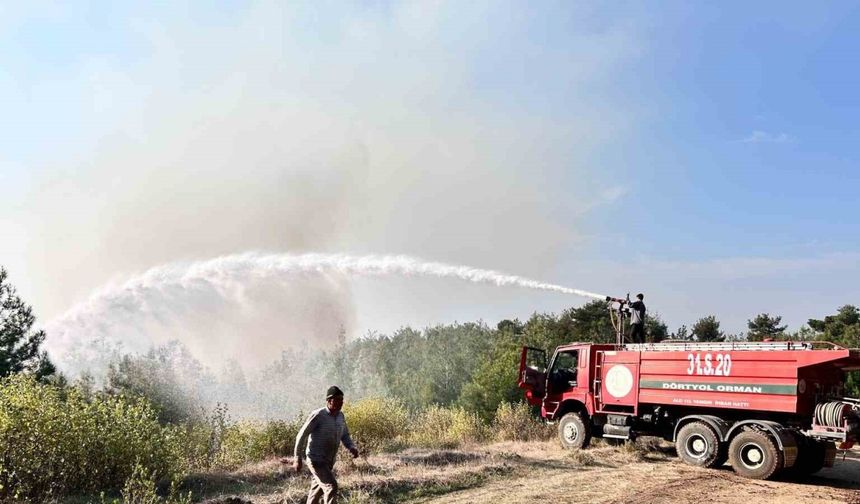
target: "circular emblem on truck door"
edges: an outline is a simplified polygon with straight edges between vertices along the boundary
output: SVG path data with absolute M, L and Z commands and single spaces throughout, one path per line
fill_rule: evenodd
M 609 369 L 605 377 L 606 391 L 615 398 L 621 398 L 627 396 L 633 388 L 633 377 L 631 371 L 626 366 L 620 365 L 616 365 Z

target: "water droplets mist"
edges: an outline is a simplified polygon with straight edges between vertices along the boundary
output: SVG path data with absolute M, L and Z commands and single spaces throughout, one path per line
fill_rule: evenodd
M 283 349 L 306 343 L 311 347 L 324 347 L 333 343 L 340 331 L 350 332 L 355 321 L 353 301 L 349 283 L 350 276 L 432 276 L 494 285 L 537 289 L 602 299 L 602 295 L 489 270 L 424 261 L 409 256 L 354 256 L 339 254 L 274 254 L 246 253 L 187 263 L 174 263 L 156 267 L 120 283 L 106 286 L 47 325 L 49 351 L 63 369 L 73 372 L 89 369 L 95 371 L 119 351 L 142 352 L 155 345 L 178 339 L 199 359 L 210 366 L 234 359 L 246 367 L 272 362 Z

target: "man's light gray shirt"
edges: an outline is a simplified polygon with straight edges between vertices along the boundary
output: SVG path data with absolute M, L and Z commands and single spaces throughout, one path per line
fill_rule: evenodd
M 297 436 L 294 454 L 297 458 L 304 455 L 310 460 L 316 462 L 325 462 L 333 465 L 336 458 L 339 443 L 342 442 L 347 449 L 356 448 L 350 436 L 344 415 L 340 412 L 332 416 L 326 406 L 313 412 L 301 428 Z
M 644 323 L 646 308 L 643 302 L 638 300 L 630 304 L 631 316 L 630 324 L 640 324 Z

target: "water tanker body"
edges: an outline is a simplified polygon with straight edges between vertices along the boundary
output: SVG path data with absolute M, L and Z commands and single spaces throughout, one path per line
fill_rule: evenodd
M 842 397 L 846 371 L 860 369 L 860 352 L 827 343 L 696 343 L 670 343 L 621 345 L 573 344 L 558 347 L 547 367 L 544 353 L 538 349 L 523 348 L 519 382 L 531 404 L 540 404 L 544 418 L 558 422 L 560 442 L 569 448 L 585 447 L 591 436 L 631 440 L 640 434 L 659 435 L 675 441 L 679 456 L 690 464 L 708 467 L 722 465 L 728 458 L 739 475 L 766 479 L 782 469 L 805 474 L 832 463 L 836 442 L 847 448 L 860 437 L 860 400 Z

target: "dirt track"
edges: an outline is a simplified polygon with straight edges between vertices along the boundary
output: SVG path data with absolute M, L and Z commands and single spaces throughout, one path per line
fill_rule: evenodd
M 345 460 L 339 463 L 340 480 L 345 502 L 367 503 L 377 502 L 490 504 L 541 502 L 702 504 L 751 504 L 761 502 L 808 504 L 841 502 L 860 504 L 860 453 L 853 452 L 837 465 L 803 481 L 755 481 L 737 477 L 728 466 L 717 470 L 699 469 L 682 464 L 665 445 L 612 447 L 599 446 L 577 453 L 563 451 L 554 443 L 500 443 L 467 450 L 411 450 L 396 454 L 377 455 L 355 463 Z M 306 475 L 297 477 L 271 463 L 237 476 L 246 481 L 263 476 L 254 488 L 238 486 L 230 493 L 253 503 L 303 503 L 308 482 Z M 213 503 L 230 502 L 221 497 L 207 501 Z M 270 472 L 271 479 L 259 472 Z
M 688 466 L 668 454 L 652 455 L 631 454 L 627 449 L 606 447 L 589 450 L 594 458 L 593 465 L 571 468 L 564 462 L 572 457 L 550 445 L 541 451 L 529 450 L 527 464 L 535 468 L 533 474 L 493 482 L 480 487 L 452 493 L 422 502 L 447 503 L 510 503 L 535 502 L 546 499 L 557 502 L 652 503 L 674 504 L 711 502 L 723 504 L 749 504 L 753 502 L 808 503 L 843 502 L 860 503 L 860 459 L 856 453 L 831 469 L 822 470 L 819 474 L 802 482 L 780 481 L 756 481 L 737 477 L 728 466 L 718 470 L 700 469 Z M 546 461 L 558 461 L 558 467 L 530 458 L 547 454 Z

